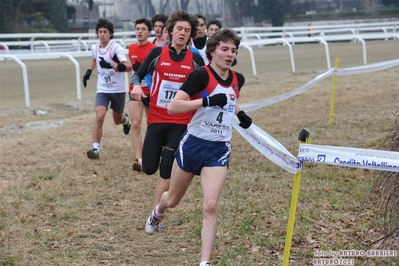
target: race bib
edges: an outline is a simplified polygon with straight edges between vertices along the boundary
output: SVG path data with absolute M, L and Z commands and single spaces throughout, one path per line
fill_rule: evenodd
M 106 87 L 110 87 L 116 82 L 113 82 L 113 78 L 112 77 L 114 76 L 115 72 L 113 69 L 102 69 L 100 73 L 100 77 L 102 80 L 101 85 Z
M 233 113 L 223 109 L 219 107 L 214 107 L 210 108 L 207 108 L 202 118 L 201 123 L 201 129 L 207 132 L 212 135 L 215 134 L 219 135 L 224 136 L 228 135 L 232 129 L 232 125 Z M 232 109 L 229 107 L 227 107 L 227 110 Z
M 163 80 L 160 86 L 160 90 L 158 96 L 157 102 L 157 106 L 165 108 L 167 108 L 169 104 L 175 96 L 177 92 L 180 88 L 182 84 L 182 83 Z

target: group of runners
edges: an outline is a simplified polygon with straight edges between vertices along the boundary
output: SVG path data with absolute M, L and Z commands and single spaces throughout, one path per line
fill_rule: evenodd
M 100 159 L 100 143 L 103 132 L 102 128 L 107 110 L 111 107 L 114 123 L 123 125 L 124 135 L 131 133 L 134 158 L 131 169 L 151 176 L 160 170 L 155 190 L 153 208 L 145 222 L 145 230 L 148 235 L 154 234 L 159 228 L 164 228 L 163 220 L 167 209 L 176 207 L 186 192 L 190 183 L 196 175 L 200 176 L 203 196 L 203 216 L 201 236 L 201 266 L 210 264 L 212 250 L 216 235 L 218 202 L 226 179 L 231 149 L 230 141 L 232 136 L 233 118 L 237 115 L 240 127 L 249 128 L 253 121 L 238 105 L 239 93 L 246 80 L 243 75 L 231 69 L 235 61 L 241 38 L 231 29 L 222 27 L 219 21 L 215 20 L 206 23 L 206 18 L 199 14 L 191 14 L 182 10 L 177 10 L 168 17 L 162 14 L 155 15 L 151 21 L 145 18 L 134 21 L 137 43 L 129 45 L 127 57 L 124 49 L 113 40 L 114 25 L 106 19 L 99 19 L 95 29 L 99 42 L 91 47 L 92 61 L 83 78 L 85 88 L 94 68 L 98 73 L 95 106 L 95 119 L 93 129 L 93 145 L 87 152 L 87 158 Z M 131 82 L 128 94 L 128 114 L 124 113 L 126 92 L 123 77 L 123 72 L 132 72 Z M 145 112 L 147 120 L 147 127 L 143 141 L 141 134 L 142 117 Z M 152 42 L 148 40 L 153 29 L 156 36 Z

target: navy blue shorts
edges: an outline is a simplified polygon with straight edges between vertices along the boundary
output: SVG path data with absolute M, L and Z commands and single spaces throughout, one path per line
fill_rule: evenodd
M 96 96 L 95 107 L 100 106 L 104 106 L 108 109 L 109 106 L 115 113 L 123 113 L 125 104 L 126 94 L 127 93 L 97 93 Z
M 180 141 L 179 146 L 175 153 L 175 158 L 179 167 L 186 172 L 192 173 L 196 175 L 200 175 L 202 167 L 228 166 L 231 152 L 231 146 L 230 142 L 226 142 L 210 141 L 201 139 L 189 134 L 188 132 L 185 132 L 182 137 Z

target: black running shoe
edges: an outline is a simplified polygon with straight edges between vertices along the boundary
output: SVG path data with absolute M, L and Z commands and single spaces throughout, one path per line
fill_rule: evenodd
M 127 122 L 127 123 L 123 125 L 123 130 L 125 135 L 128 135 L 130 131 L 131 127 L 130 120 L 129 121 L 129 117 L 126 113 L 125 115 Z

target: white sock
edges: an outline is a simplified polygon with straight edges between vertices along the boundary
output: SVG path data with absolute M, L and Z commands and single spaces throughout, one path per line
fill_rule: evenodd
M 98 150 L 99 152 L 100 148 L 100 143 L 93 143 L 93 148 Z
M 207 261 L 202 261 L 199 266 L 207 266 L 211 264 Z
M 142 158 L 138 158 L 138 161 L 141 165 L 142 161 Z
M 125 115 L 125 122 L 122 124 L 125 125 L 129 123 L 129 119 L 127 115 Z
M 159 213 L 158 209 L 159 205 L 157 205 L 157 207 L 155 209 L 155 215 L 158 217 L 163 217 L 164 215 L 164 213 L 160 214 L 162 213 Z

